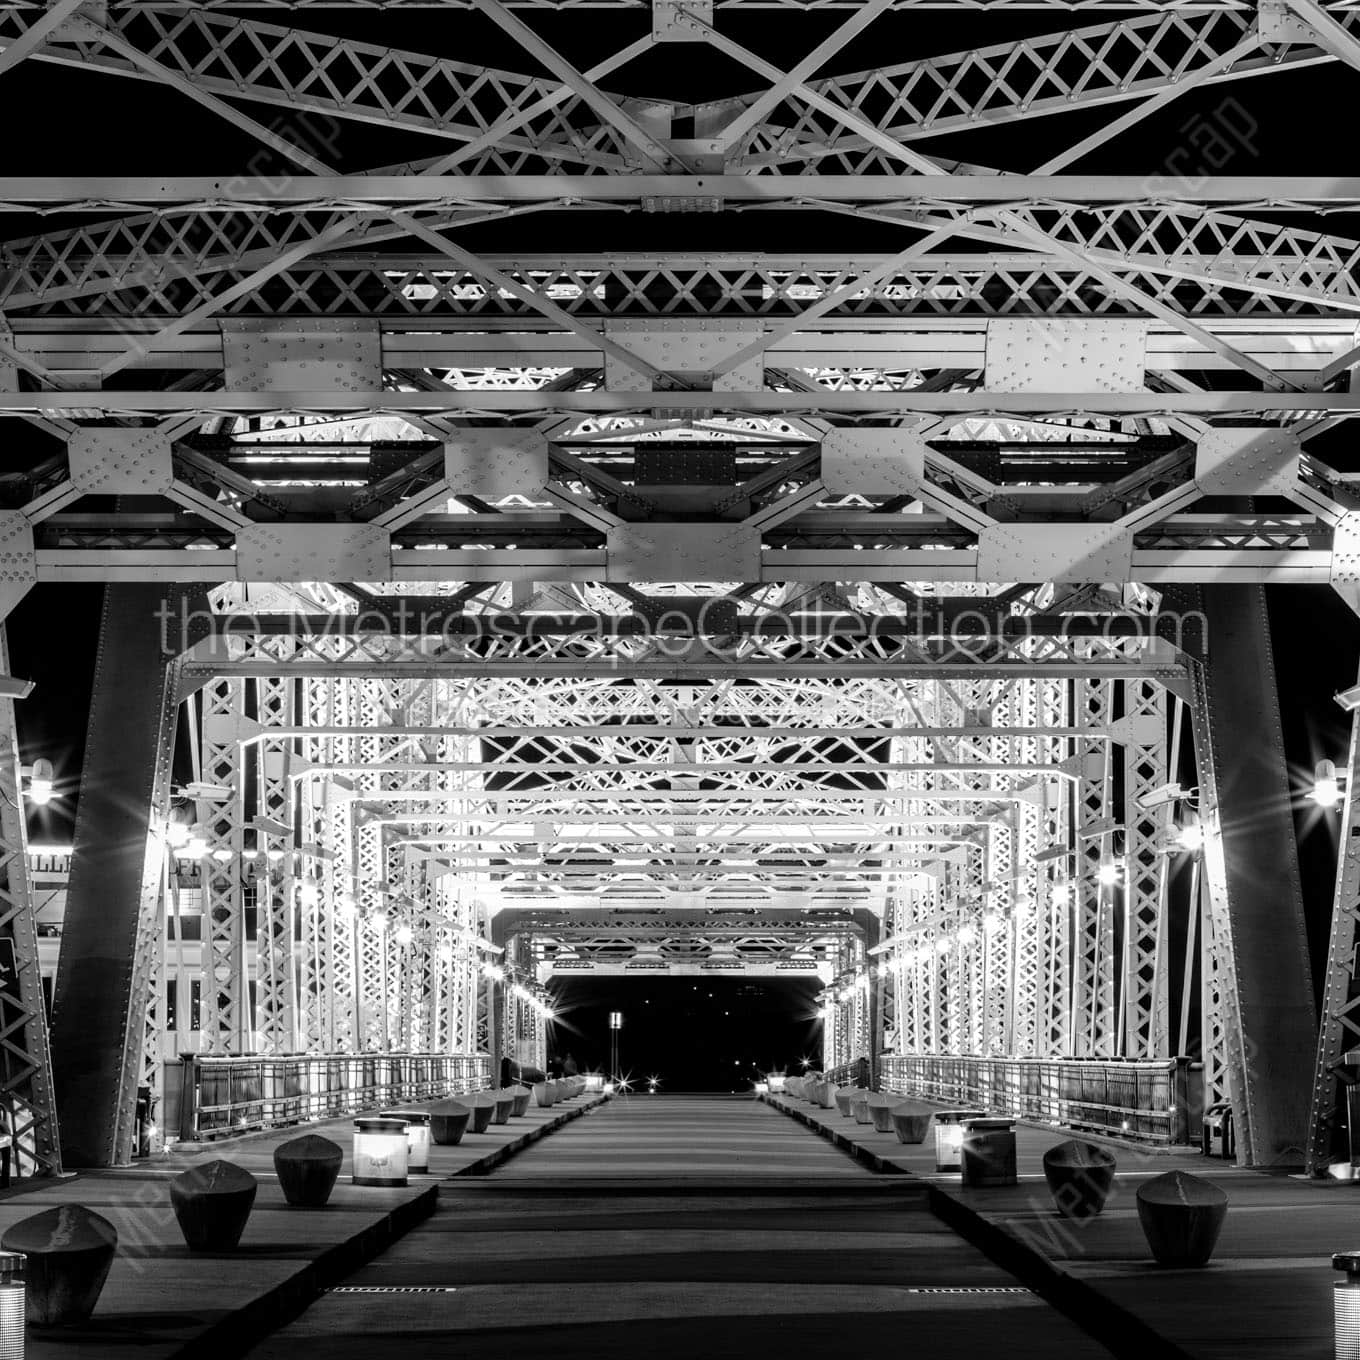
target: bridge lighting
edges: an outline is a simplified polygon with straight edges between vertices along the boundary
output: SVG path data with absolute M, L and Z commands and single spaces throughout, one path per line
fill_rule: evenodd
M 999 912 L 991 911 L 984 915 L 982 922 L 985 933 L 992 934 L 1000 930 L 1004 924 L 1004 919 Z
M 1197 819 L 1190 818 L 1186 820 L 1178 829 L 1176 835 L 1176 844 L 1182 849 L 1189 852 L 1198 852 L 1204 845 L 1204 835 L 1202 827 Z
M 952 947 L 953 943 L 952 937 L 947 934 L 940 936 L 936 944 L 936 950 L 941 955 L 947 954 Z
M 407 924 L 403 924 L 398 927 L 394 933 L 394 938 L 397 944 L 404 946 L 408 945 L 413 941 L 414 933 L 411 927 Z
M 1119 883 L 1121 875 L 1121 868 L 1117 861 L 1110 859 L 1100 861 L 1097 872 L 1097 879 L 1102 886 L 1111 887 Z
M 1175 803 L 1186 797 L 1186 792 L 1179 782 L 1171 782 L 1153 789 L 1136 799 L 1137 806 L 1144 810 Z
M 976 942 L 977 934 L 975 927 L 969 924 L 965 924 L 959 929 L 957 938 L 960 945 L 966 947 L 970 946 Z
M 1335 808 L 1341 801 L 1340 777 L 1333 762 L 1329 760 L 1323 760 L 1316 766 L 1314 786 L 1309 796 L 1321 809 L 1328 810 Z
M 385 912 L 379 911 L 373 914 L 370 918 L 370 922 L 374 930 L 379 933 L 385 932 L 388 924 L 388 917 Z
M 1055 881 L 1051 890 L 1051 902 L 1056 907 L 1065 907 L 1069 905 L 1071 898 L 1071 885 L 1064 881 Z
M 30 801 L 39 806 L 46 806 L 55 798 L 55 774 L 51 761 L 44 758 L 35 761 L 28 772 L 29 778 L 27 793 Z
M 208 854 L 209 846 L 206 831 L 201 825 L 196 823 L 188 829 L 187 836 L 182 847 L 184 857 L 194 859 L 202 859 Z
M 352 891 L 344 891 L 339 896 L 336 902 L 336 914 L 343 919 L 351 919 L 356 915 L 357 903 L 355 895 Z
M 299 889 L 299 898 L 304 905 L 313 906 L 319 902 L 321 897 L 320 887 L 314 879 L 303 879 Z

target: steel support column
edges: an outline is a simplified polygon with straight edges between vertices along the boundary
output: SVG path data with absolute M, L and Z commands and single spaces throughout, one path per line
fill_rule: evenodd
M 1193 669 L 1192 713 L 1205 841 L 1204 869 L 1209 893 L 1210 957 L 1205 960 L 1215 979 L 1217 1015 L 1205 1017 L 1206 1100 L 1213 1094 L 1211 1027 L 1222 1034 L 1224 1081 L 1236 1120 L 1238 1157 L 1242 1165 L 1269 1166 L 1304 1147 L 1315 1034 L 1315 1020 L 1286 763 L 1263 589 L 1255 586 L 1220 585 L 1204 589 L 1201 599 L 1208 622 L 1208 661 Z
M 15 1142 L 15 1173 L 23 1177 L 37 1170 L 56 1172 L 62 1170 L 46 1016 L 41 983 L 36 926 L 28 872 L 26 822 L 23 808 L 13 700 L 0 698 L 0 941 L 10 940 L 12 955 L 0 976 L 0 1012 L 4 1017 L 3 1042 L 0 1046 L 0 1095 L 7 1108 L 8 1131 Z M 0 626 L 0 669 L 9 673 L 8 647 L 4 631 Z
M 178 701 L 178 650 L 163 636 L 162 589 L 145 585 L 110 585 L 105 592 L 60 957 L 56 978 L 52 1034 L 54 1081 L 61 1121 L 63 1160 L 75 1166 L 123 1165 L 132 1157 L 136 1090 L 142 1079 L 149 986 L 163 930 L 161 884 L 165 843 L 157 823 L 167 806 Z

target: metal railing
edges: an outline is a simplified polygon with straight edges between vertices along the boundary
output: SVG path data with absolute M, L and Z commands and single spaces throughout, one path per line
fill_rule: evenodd
M 487 1055 L 367 1054 L 269 1057 L 208 1057 L 183 1054 L 180 1067 L 178 1127 L 180 1138 L 195 1141 L 395 1105 L 488 1089 L 492 1085 L 490 1059 Z
M 880 1060 L 880 1090 L 978 1109 L 994 1114 L 1053 1124 L 1151 1144 L 1182 1145 L 1198 1141 L 1202 1107 L 1202 1067 L 1186 1058 L 1159 1060 L 1025 1059 L 925 1055 L 887 1055 Z
M 849 1086 L 872 1090 L 872 1065 L 868 1057 L 861 1057 L 824 1072 L 823 1076 L 828 1081 L 838 1086 Z

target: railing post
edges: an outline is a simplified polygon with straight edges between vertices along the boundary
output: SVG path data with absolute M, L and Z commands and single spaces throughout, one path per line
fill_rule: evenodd
M 182 1141 L 197 1141 L 199 1093 L 199 1062 L 196 1054 L 186 1053 L 180 1055 L 182 1066 L 182 1088 L 180 1104 L 179 1136 Z

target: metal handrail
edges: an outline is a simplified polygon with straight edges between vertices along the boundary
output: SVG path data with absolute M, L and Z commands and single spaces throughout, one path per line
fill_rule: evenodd
M 487 1055 L 405 1054 L 330 1054 L 275 1056 L 215 1056 L 183 1055 L 179 1129 L 181 1139 L 194 1141 L 331 1117 L 412 1101 L 433 1099 L 491 1088 L 491 1061 Z
M 1196 1142 L 1202 1111 L 1201 1066 L 1187 1059 L 1137 1060 L 1014 1058 L 915 1054 L 884 1056 L 881 1060 L 881 1089 L 888 1092 L 976 1108 L 998 1115 L 1058 1125 L 1156 1145 L 1183 1145 Z
M 865 1089 L 872 1089 L 872 1064 L 868 1057 L 860 1057 L 824 1072 L 824 1079 L 838 1086 L 853 1086 Z

